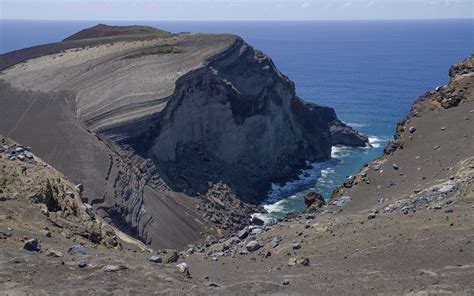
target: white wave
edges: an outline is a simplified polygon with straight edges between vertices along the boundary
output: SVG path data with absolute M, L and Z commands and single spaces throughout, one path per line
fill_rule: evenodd
M 329 167 L 334 166 L 337 160 L 331 160 L 325 162 L 319 163 L 315 163 L 311 164 L 311 168 L 303 171 L 300 175 L 298 179 L 288 182 L 284 184 L 277 184 L 273 183 L 270 190 L 267 195 L 267 197 L 263 203 L 264 207 L 266 205 L 274 204 L 287 198 L 294 199 L 298 197 L 293 193 L 303 191 L 310 188 L 320 179 L 325 169 Z
M 368 139 L 369 139 L 369 143 L 371 144 L 373 148 L 378 148 L 388 140 L 384 139 L 383 139 L 376 136 L 369 136 Z
M 359 123 L 343 122 L 347 125 L 354 128 L 360 128 L 366 126 L 366 124 Z
M 356 148 L 345 146 L 332 146 L 331 154 L 331 158 L 333 158 L 339 160 L 347 156 L 352 152 L 350 151 Z

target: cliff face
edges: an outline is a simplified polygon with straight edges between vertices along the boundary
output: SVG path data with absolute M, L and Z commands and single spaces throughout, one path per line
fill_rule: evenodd
M 271 183 L 296 177 L 307 161 L 328 160 L 333 139 L 329 125 L 337 119 L 333 109 L 304 102 L 295 95 L 294 84 L 277 70 L 269 57 L 246 44 L 241 38 L 232 35 L 170 34 L 148 28 L 134 27 L 119 28 L 100 25 L 77 34 L 63 42 L 30 48 L 2 55 L 0 60 L 0 132 L 34 148 L 40 156 L 66 174 L 74 181 L 85 185 L 85 194 L 99 214 L 128 232 L 157 247 L 182 246 L 201 237 L 200 233 L 213 234 L 221 225 L 199 216 L 193 196 L 205 193 L 218 182 L 242 200 L 255 202 L 263 198 Z M 226 211 L 233 217 L 240 217 L 249 212 L 244 203 L 235 209 L 233 199 Z M 241 225 L 249 220 L 238 218 Z M 181 236 L 173 235 L 177 230 Z
M 269 57 L 255 50 L 239 38 L 231 47 L 213 59 L 204 67 L 185 75 L 177 81 L 175 91 L 155 126 L 151 130 L 150 147 L 148 151 L 165 170 L 176 190 L 187 190 L 204 192 L 208 189 L 207 181 L 226 180 L 246 201 L 255 198 L 268 189 L 271 181 L 284 180 L 294 176 L 300 168 L 304 167 L 306 161 L 318 161 L 330 158 L 331 138 L 327 122 L 335 118 L 333 109 L 305 103 L 295 95 L 294 84 L 278 71 Z

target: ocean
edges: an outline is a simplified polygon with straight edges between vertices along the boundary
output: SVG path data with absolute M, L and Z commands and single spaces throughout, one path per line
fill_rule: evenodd
M 134 24 L 149 25 L 173 32 L 233 33 L 241 36 L 252 45 L 270 55 L 278 68 L 295 82 L 297 94 L 306 100 L 335 108 L 339 118 L 370 137 L 373 148 L 334 147 L 331 160 L 324 163 L 313 164 L 313 168 L 303 173 L 298 180 L 285 184 L 274 184 L 271 192 L 266 196 L 265 207 L 269 212 L 264 219 L 280 218 L 289 212 L 300 212 L 304 209 L 303 196 L 309 190 L 319 191 L 327 199 L 335 188 L 343 183 L 346 177 L 358 171 L 364 164 L 381 155 L 386 142 L 392 138 L 397 122 L 405 116 L 414 100 L 429 90 L 447 83 L 449 67 L 474 52 L 474 20 L 459 20 L 354 21 L 263 22 L 103 22 L 109 24 Z M 88 21 L 12 21 L 0 20 L 0 54 L 30 46 L 58 41 L 82 29 L 99 23 Z

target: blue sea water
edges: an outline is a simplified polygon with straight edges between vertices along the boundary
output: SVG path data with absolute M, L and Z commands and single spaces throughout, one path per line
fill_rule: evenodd
M 268 196 L 266 207 L 271 213 L 265 218 L 281 217 L 284 213 L 303 210 L 303 193 L 308 190 L 316 190 L 328 198 L 334 188 L 342 184 L 346 176 L 353 174 L 364 164 L 380 155 L 386 142 L 392 137 L 396 124 L 408 111 L 413 101 L 426 91 L 447 83 L 449 67 L 474 52 L 474 23 L 472 19 L 459 20 L 361 21 L 269 22 L 106 22 L 110 24 L 137 24 L 150 25 L 173 32 L 206 32 L 233 33 L 241 36 L 252 45 L 270 55 L 278 68 L 295 82 L 298 95 L 309 101 L 334 107 L 339 118 L 370 137 L 374 148 L 352 148 L 342 147 L 333 149 L 333 159 L 325 163 L 317 164 L 297 181 L 282 185 L 275 184 Z M 10 21 L 0 20 L 0 53 L 60 40 L 84 28 L 98 23 L 87 21 Z

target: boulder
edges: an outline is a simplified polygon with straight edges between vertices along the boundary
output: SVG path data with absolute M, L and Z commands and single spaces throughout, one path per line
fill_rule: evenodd
M 305 257 L 299 256 L 295 257 L 293 257 L 288 260 L 288 266 L 295 266 L 299 265 L 304 266 L 308 266 L 309 264 L 309 259 Z
M 177 251 L 173 250 L 165 250 L 165 252 L 164 256 L 163 261 L 165 264 L 174 263 L 178 261 L 179 257 Z
M 246 227 L 245 228 L 241 230 L 237 233 L 237 237 L 241 240 L 245 239 L 248 235 L 249 233 L 249 229 L 250 228 Z
M 442 185 L 444 186 L 440 188 L 439 191 L 439 192 L 443 193 L 447 193 L 453 190 L 455 186 L 451 184 L 445 184 L 447 185 Z
M 272 242 L 270 242 L 273 248 L 276 248 L 282 240 L 283 238 L 280 236 L 276 236 L 270 241 Z
M 74 245 L 70 246 L 67 252 L 67 254 L 71 255 L 75 255 L 77 254 L 82 255 L 86 255 L 87 253 L 86 248 L 81 245 Z
M 368 214 L 368 218 L 369 220 L 377 218 L 376 217 L 376 213 L 373 211 L 369 211 Z
M 342 207 L 346 205 L 346 204 L 352 200 L 353 199 L 349 196 L 341 196 L 335 203 L 336 206 L 338 207 Z
M 301 247 L 301 243 L 298 241 L 293 241 L 292 244 L 292 249 L 297 250 L 295 249 L 300 249 Z
M 161 256 L 153 256 L 149 258 L 149 261 L 155 263 L 162 263 L 163 260 Z
M 260 218 L 256 216 L 254 216 L 253 218 L 252 216 L 251 223 L 255 225 L 262 226 L 265 224 L 264 220 L 263 220 Z
M 36 252 L 40 251 L 41 247 L 40 249 L 39 241 L 35 238 L 33 238 L 26 241 L 23 247 L 23 249 L 29 251 Z
M 249 252 L 253 252 L 257 250 L 261 247 L 258 241 L 252 240 L 254 241 L 251 241 L 246 244 L 246 248 Z
M 83 268 L 88 266 L 88 264 L 86 260 L 80 260 L 79 265 L 78 263 L 79 268 Z
M 307 213 L 315 212 L 323 206 L 325 205 L 325 201 L 322 195 L 316 192 L 309 192 L 305 195 L 304 200 L 305 208 L 304 212 Z
M 181 263 L 177 265 L 176 266 L 179 272 L 189 275 L 189 268 L 187 264 L 188 263 L 182 262 L 184 263 Z

